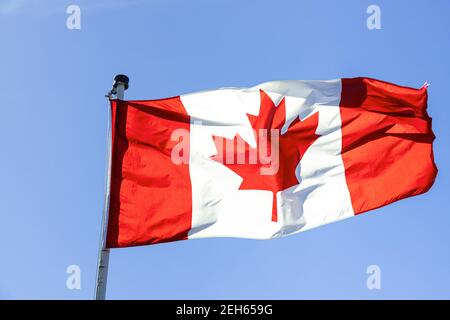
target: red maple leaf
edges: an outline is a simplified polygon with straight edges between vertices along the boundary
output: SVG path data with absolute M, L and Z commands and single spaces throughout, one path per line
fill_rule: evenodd
M 271 98 L 264 91 L 260 90 L 260 110 L 258 116 L 247 114 L 253 129 L 257 146 L 253 148 L 237 134 L 233 140 L 220 137 L 213 136 L 218 153 L 212 159 L 222 163 L 237 174 L 241 176 L 243 180 L 239 188 L 241 190 L 269 190 L 273 193 L 272 210 L 272 221 L 277 221 L 277 192 L 284 190 L 299 183 L 295 173 L 296 168 L 307 150 L 319 136 L 315 134 L 318 124 L 318 112 L 302 121 L 297 117 L 289 126 L 285 134 L 280 132 L 286 121 L 285 97 L 276 107 Z M 272 142 L 278 140 L 278 157 L 274 156 L 277 150 L 272 150 Z

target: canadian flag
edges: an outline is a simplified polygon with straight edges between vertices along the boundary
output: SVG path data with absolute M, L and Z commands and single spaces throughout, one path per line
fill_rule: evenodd
M 214 237 L 236 237 L 267 239 L 293 234 L 381 207 L 397 200 L 426 192 L 433 184 L 437 171 L 433 157 L 431 119 L 427 113 L 427 88 L 415 89 L 367 78 L 355 78 L 326 81 L 273 81 L 250 88 L 228 88 L 189 94 L 165 99 L 131 101 L 111 100 L 112 120 L 112 149 L 109 215 L 106 246 L 110 248 L 143 245 L 187 239 Z

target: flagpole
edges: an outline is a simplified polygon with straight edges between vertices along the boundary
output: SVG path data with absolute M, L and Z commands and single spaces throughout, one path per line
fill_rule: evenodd
M 111 162 L 112 157 L 111 150 L 112 146 L 111 123 L 111 111 L 108 106 L 108 121 L 107 144 L 107 159 L 105 177 L 105 189 L 104 206 L 102 216 L 101 232 L 99 248 L 95 294 L 95 300 L 105 300 L 109 260 L 110 249 L 106 247 L 106 240 L 108 220 L 109 213 L 110 197 Z M 106 96 L 109 100 L 114 96 L 120 100 L 124 100 L 124 91 L 128 89 L 129 78 L 125 75 L 119 74 L 114 77 L 114 81 L 112 89 Z

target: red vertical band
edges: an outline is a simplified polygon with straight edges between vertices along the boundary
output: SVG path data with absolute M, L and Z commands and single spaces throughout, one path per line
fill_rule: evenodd
M 189 136 L 190 119 L 185 110 L 179 97 L 148 101 L 125 101 L 115 100 L 111 101 L 112 119 L 112 156 L 110 206 L 107 236 L 107 247 L 122 247 L 142 245 L 186 239 L 191 226 L 192 206 L 192 196 L 188 162 L 178 164 L 173 162 L 171 156 L 173 148 L 180 143 L 184 143 L 186 147 L 181 151 L 189 153 L 189 141 L 173 140 L 172 135 L 175 130 L 185 130 L 185 136 Z
M 434 161 L 432 145 L 434 137 L 431 127 L 431 119 L 427 113 L 427 92 L 426 87 L 419 89 L 403 87 L 377 80 L 365 78 L 356 78 L 352 79 L 342 79 L 342 89 L 340 107 L 342 126 L 342 156 L 346 174 L 346 179 L 355 215 L 407 197 L 416 195 L 426 192 L 433 184 L 437 171 Z

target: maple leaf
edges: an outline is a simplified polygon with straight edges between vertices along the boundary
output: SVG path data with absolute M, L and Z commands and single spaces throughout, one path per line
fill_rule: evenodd
M 247 114 L 253 129 L 257 146 L 253 148 L 237 134 L 232 140 L 220 137 L 213 136 L 216 147 L 218 153 L 210 158 L 223 164 L 240 176 L 243 180 L 239 188 L 241 190 L 270 190 L 273 196 L 272 207 L 272 221 L 277 222 L 277 192 L 284 190 L 299 183 L 295 173 L 296 168 L 307 150 L 319 136 L 315 134 L 318 124 L 318 112 L 302 121 L 297 117 L 283 134 L 280 132 L 286 121 L 285 97 L 276 107 L 271 98 L 264 91 L 260 89 L 260 108 L 258 116 Z M 272 144 L 277 138 L 278 142 L 278 157 L 275 156 Z M 260 152 L 263 147 L 268 152 Z M 261 141 L 265 141 L 264 146 L 261 145 Z M 274 167 L 278 170 L 270 172 Z M 260 155 L 266 153 L 267 157 Z

